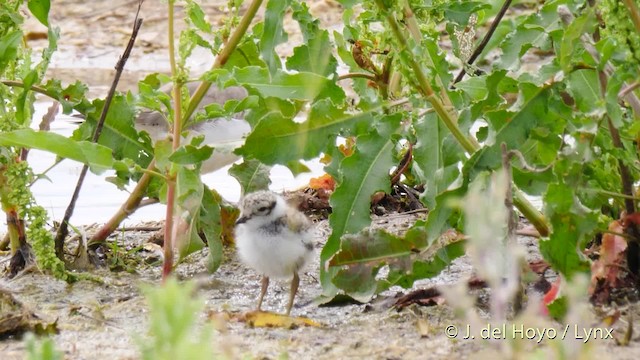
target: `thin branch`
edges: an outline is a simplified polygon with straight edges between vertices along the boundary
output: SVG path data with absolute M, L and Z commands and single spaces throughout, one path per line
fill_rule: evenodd
M 238 26 L 234 31 L 226 44 L 216 58 L 212 66 L 212 70 L 220 68 L 225 64 L 230 56 L 237 47 L 240 41 L 246 32 L 262 3 L 262 0 L 253 0 L 247 9 Z M 202 81 L 190 99 L 189 105 L 183 116 L 186 123 L 191 116 L 192 116 L 200 102 L 211 86 L 211 82 L 207 81 Z
M 618 98 L 622 99 L 635 90 L 640 87 L 640 81 L 637 81 L 621 89 L 618 95 Z
M 367 79 L 371 81 L 375 81 L 376 79 L 377 78 L 373 75 L 364 73 L 350 73 L 339 76 L 337 80 L 340 81 L 352 78 L 363 78 Z
M 474 63 L 477 58 L 482 52 L 484 50 L 505 14 L 511 4 L 512 0 L 505 0 L 500 10 L 492 22 L 488 31 L 483 38 L 467 61 L 467 64 L 470 65 Z M 456 77 L 453 83 L 456 83 L 462 80 L 466 72 L 464 65 L 461 70 Z
M 605 190 L 601 189 L 589 188 L 584 188 L 581 190 L 588 192 L 592 192 L 616 198 L 629 199 L 635 201 L 640 201 L 640 198 L 633 196 L 628 195 Z
M 135 211 L 139 206 L 144 196 L 146 188 L 151 180 L 152 175 L 148 172 L 144 172 L 126 201 L 121 206 L 117 212 L 92 236 L 88 243 L 88 247 L 93 247 L 104 242 L 109 235 L 115 230 L 124 219 Z M 151 169 L 155 168 L 155 161 L 152 161 L 149 165 L 147 169 Z
M 135 18 L 132 33 L 126 48 L 122 56 L 119 60 L 116 66 L 116 73 L 103 107 L 101 115 L 93 134 L 92 140 L 95 144 L 98 140 L 100 135 L 112 100 L 118 83 L 134 44 L 139 30 L 142 24 L 142 19 L 138 19 L 141 6 L 144 0 L 139 0 L 138 7 Z M 68 233 L 68 223 L 73 213 L 85 177 L 89 166 L 85 164 L 82 169 L 75 189 L 62 221 L 56 235 L 55 242 L 55 252 L 59 259 L 64 260 L 64 241 Z

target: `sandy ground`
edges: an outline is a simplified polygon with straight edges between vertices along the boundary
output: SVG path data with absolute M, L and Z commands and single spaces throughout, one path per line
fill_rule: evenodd
M 355 304 L 336 307 L 318 307 L 312 302 L 321 292 L 317 277 L 319 266 L 317 260 L 302 277 L 301 286 L 293 313 L 298 316 L 306 316 L 325 325 L 321 328 L 302 327 L 292 330 L 268 328 L 252 328 L 241 322 L 230 320 L 223 324 L 215 339 L 236 358 L 274 359 L 279 358 L 304 359 L 336 359 L 351 358 L 374 359 L 438 359 L 475 358 L 489 349 L 497 349 L 496 342 L 452 340 L 445 336 L 444 327 L 453 324 L 464 326 L 466 320 L 456 318 L 448 306 L 415 307 L 398 312 L 390 308 L 399 291 L 409 291 L 395 288 L 380 295 L 370 304 Z M 7 289 L 25 306 L 46 322 L 57 321 L 60 333 L 53 337 L 57 349 L 63 351 L 66 359 L 139 359 L 138 345 L 134 339 L 146 334 L 148 310 L 139 288 L 140 284 L 158 284 L 160 280 L 160 266 L 142 266 L 135 274 L 98 270 L 93 273 L 102 281 L 83 281 L 70 285 L 43 274 L 29 273 L 10 280 L 0 278 L 0 287 Z M 89 1 L 59 0 L 52 3 L 51 22 L 61 28 L 62 39 L 48 75 L 68 81 L 78 79 L 89 84 L 93 95 L 104 97 L 114 72 L 113 68 L 128 39 L 137 1 Z M 223 312 L 240 313 L 253 309 L 260 287 L 259 276 L 238 262 L 233 250 L 228 249 L 223 267 L 210 276 L 205 269 L 207 250 L 193 254 L 175 270 L 181 279 L 195 281 L 198 285 L 198 293 L 207 303 L 201 321 L 207 321 L 207 314 Z M 164 1 L 147 1 L 143 6 L 144 24 L 136 47 L 124 73 L 121 90 L 134 89 L 137 81 L 151 72 L 168 72 L 165 29 L 166 13 Z M 451 285 L 467 279 L 473 272 L 466 257 L 457 260 L 442 274 L 435 278 L 418 282 L 413 289 L 437 285 Z M 308 1 L 312 10 L 327 28 L 340 23 L 340 8 L 331 0 Z M 283 312 L 288 291 L 288 282 L 274 282 L 264 305 L 266 309 Z M 618 359 L 635 359 L 640 352 L 637 340 L 628 347 L 616 347 L 610 341 L 593 345 Z M 0 341 L 0 359 L 21 359 L 25 357 L 24 343 L 18 339 L 11 338 Z M 147 232 L 127 232 L 110 238 L 128 248 L 142 246 L 151 235 Z M 378 220 L 391 231 L 402 229 L 416 220 L 417 215 Z M 219 10 L 226 0 L 207 1 L 205 9 L 215 23 L 224 15 Z M 207 69 L 213 60 L 206 53 L 194 58 L 191 69 L 196 74 Z M 318 253 L 330 231 L 325 221 L 318 224 Z M 299 39 L 295 24 L 287 20 L 287 29 L 292 32 L 291 43 L 280 51 L 287 53 Z M 535 241 L 528 238 L 520 240 L 527 245 L 530 256 L 537 256 Z M 31 18 L 27 26 L 35 32 L 42 30 Z M 45 45 L 42 40 L 30 43 L 35 48 Z M 595 349 L 591 353 L 595 358 L 600 352 Z M 5 264 L 7 259 L 0 256 L 0 263 Z

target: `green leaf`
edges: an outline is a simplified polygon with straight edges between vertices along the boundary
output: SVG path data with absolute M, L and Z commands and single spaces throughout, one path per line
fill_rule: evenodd
M 21 147 L 41 150 L 49 152 L 63 158 L 67 158 L 73 160 L 89 165 L 93 173 L 100 173 L 115 166 L 110 149 L 104 146 L 85 141 L 75 141 L 61 135 L 49 132 L 43 132 L 30 129 L 20 129 L 15 131 L 0 133 L 0 146 L 8 146 Z
M 285 14 L 291 3 L 291 0 L 269 0 L 267 4 L 264 19 L 264 29 L 260 40 L 262 57 L 268 66 L 270 72 L 273 73 L 281 69 L 281 62 L 279 57 L 275 50 L 276 46 L 287 41 L 288 37 L 283 28 L 283 22 Z
M 255 66 L 251 66 L 234 70 L 234 77 L 238 83 L 247 86 L 256 90 L 264 97 L 274 97 L 282 99 L 291 100 L 312 101 L 321 94 L 325 97 L 332 99 L 336 104 L 341 103 L 345 98 L 344 91 L 333 81 L 323 76 L 308 72 L 301 72 L 293 74 L 286 73 L 279 70 L 274 72 L 272 76 L 267 69 Z
M 563 3 L 560 1 L 546 2 L 539 12 L 527 16 L 520 24 L 519 23 L 516 29 L 506 37 L 501 45 L 503 53 L 499 61 L 494 64 L 494 67 L 501 69 L 514 70 L 518 70 L 522 57 L 528 49 L 535 47 L 544 50 L 549 49 L 551 44 L 551 38 L 557 34 L 562 32 L 562 26 L 557 11 L 557 7 Z
M 593 113 L 597 116 L 606 112 L 604 100 L 602 97 L 600 89 L 600 83 L 597 71 L 585 69 L 572 72 L 568 75 L 567 89 L 576 102 L 576 105 L 579 110 L 584 113 Z
M 490 9 L 491 5 L 486 3 L 474 1 L 446 1 L 443 5 L 445 16 L 446 19 L 454 22 L 463 27 L 467 26 L 470 15 L 484 9 Z
M 344 290 L 352 297 L 359 302 L 368 302 L 374 294 L 385 290 L 394 285 L 398 285 L 408 288 L 412 286 L 415 280 L 436 276 L 457 257 L 464 255 L 464 242 L 454 238 L 450 241 L 435 242 L 428 246 L 426 229 L 423 222 L 418 222 L 402 237 L 390 234 L 383 230 L 374 230 L 367 228 L 354 235 L 347 235 L 343 237 L 340 251 L 332 257 L 328 264 L 337 270 L 333 281 L 335 285 Z M 389 274 L 382 276 L 377 272 L 385 265 L 389 265 Z
M 569 310 L 569 306 L 568 299 L 564 296 L 560 296 L 550 303 L 551 304 L 546 305 L 550 316 L 557 321 L 562 321 L 567 314 Z
M 335 73 L 337 69 L 337 61 L 333 56 L 332 52 L 334 48 L 330 40 L 328 31 L 321 29 L 319 20 L 310 14 L 307 4 L 303 2 L 292 2 L 293 17 L 299 24 L 304 40 L 303 44 L 295 48 L 293 55 L 288 58 L 286 63 L 287 69 L 302 72 L 310 72 L 325 76 L 329 76 Z
M 223 259 L 223 248 L 222 239 L 223 227 L 221 217 L 221 208 L 222 200 L 219 194 L 212 190 L 205 189 L 202 200 L 198 223 L 198 230 L 204 234 L 209 250 L 209 255 L 207 261 L 207 268 L 210 273 L 215 272 L 221 264 Z
M 340 177 L 335 179 L 338 184 L 330 200 L 333 211 L 329 218 L 332 232 L 321 254 L 321 263 L 324 264 L 339 250 L 341 237 L 346 234 L 354 234 L 370 224 L 370 209 L 371 195 L 378 191 L 388 192 L 390 188 L 389 170 L 395 165 L 392 153 L 395 144 L 391 141 L 391 136 L 398 128 L 401 117 L 397 114 L 383 117 L 376 124 L 370 132 L 357 138 L 354 153 L 350 156 L 343 159 L 340 165 Z M 332 283 L 336 269 L 327 270 L 321 266 L 321 280 L 325 296 L 333 297 L 337 292 Z
M 532 98 L 525 102 L 521 110 L 512 117 L 499 131 L 496 136 L 495 143 L 490 146 L 486 146 L 474 153 L 470 159 L 464 165 L 464 172 L 468 171 L 469 177 L 472 181 L 478 173 L 484 171 L 491 171 L 501 167 L 502 159 L 501 144 L 504 142 L 509 150 L 516 149 L 520 149 L 531 136 L 534 129 L 552 123 L 555 116 L 555 114 L 550 113 L 549 104 L 550 90 L 544 89 L 536 89 Z
M 288 58 L 286 64 L 288 69 L 303 72 L 309 72 L 324 76 L 330 76 L 336 72 L 338 64 L 332 53 L 333 47 L 329 39 L 328 31 L 322 30 L 306 44 L 296 47 L 292 56 Z
M 49 27 L 48 18 L 50 7 L 50 0 L 28 0 L 28 7 L 31 12 L 36 18 L 42 24 L 47 27 Z
M 129 102 L 124 95 L 119 94 L 113 97 L 98 143 L 112 149 L 115 158 L 120 159 L 127 158 L 131 159 L 141 166 L 146 167 L 151 160 L 152 149 L 152 145 L 148 137 L 140 137 L 133 124 L 134 123 L 135 109 Z M 104 101 L 99 99 L 94 101 L 95 111 L 88 114 L 86 120 L 78 129 L 74 131 L 73 138 L 77 140 L 86 140 L 91 139 L 100 113 L 104 105 Z
M 435 200 L 436 196 L 447 189 L 459 175 L 458 164 L 465 156 L 460 147 L 446 128 L 438 118 L 435 113 L 427 114 L 414 125 L 416 132 L 417 142 L 414 148 L 414 171 L 418 173 L 418 177 L 425 186 L 425 192 L 421 195 L 421 199 L 428 208 L 433 209 L 436 205 Z
M 254 159 L 246 159 L 240 164 L 233 164 L 228 173 L 232 176 L 237 179 L 241 186 L 243 195 L 260 190 L 267 190 L 271 181 L 269 176 L 270 174 L 270 167 L 263 164 L 258 160 Z
M 311 169 L 301 162 L 299 161 L 290 161 L 285 164 L 285 165 L 292 173 L 294 177 L 299 175 L 303 173 L 307 173 L 311 172 Z
M 203 199 L 205 186 L 203 184 L 200 177 L 200 173 L 198 169 L 190 169 L 183 166 L 177 167 L 175 194 L 175 204 L 173 224 L 177 231 L 172 230 L 175 235 L 174 240 L 178 247 L 181 260 L 190 254 L 203 248 L 204 244 L 198 233 L 197 225 Z
M 590 34 L 594 32 L 595 28 L 598 24 L 592 7 L 589 7 L 579 16 L 571 22 L 563 33 L 562 41 L 558 53 L 558 61 L 563 71 L 568 72 L 570 71 L 573 65 L 572 63 L 580 60 L 579 56 L 584 52 L 584 48 L 580 39 L 584 34 Z
M 589 270 L 589 262 L 582 252 L 587 240 L 591 238 L 598 225 L 598 216 L 596 212 L 583 206 L 576 197 L 574 187 L 563 183 L 555 183 L 549 185 L 547 192 L 544 197 L 545 211 L 551 223 L 553 230 L 549 238 L 539 242 L 540 251 L 545 259 L 557 270 L 568 278 L 578 272 L 585 272 Z M 576 164 L 575 168 L 582 168 Z
M 266 164 L 285 164 L 292 160 L 309 159 L 316 157 L 330 145 L 335 144 L 335 138 L 341 131 L 354 129 L 359 124 L 372 121 L 372 114 L 368 112 L 355 115 L 348 114 L 342 109 L 337 108 L 328 100 L 320 100 L 313 105 L 306 121 L 299 123 L 284 117 L 278 113 L 271 113 L 261 120 L 247 138 L 244 146 L 235 152 L 245 157 L 253 157 Z
M 200 6 L 196 2 L 192 1 L 187 1 L 187 14 L 191 22 L 195 26 L 200 30 L 206 33 L 211 33 L 211 25 L 207 22 L 205 18 L 205 14 Z
M 209 146 L 204 146 L 199 148 L 192 145 L 186 145 L 186 146 L 178 148 L 174 153 L 170 155 L 169 160 L 172 162 L 183 165 L 193 164 L 197 164 L 202 162 L 210 158 L 212 154 L 214 149 Z
M 20 30 L 16 30 L 5 35 L 0 38 L 0 68 L 6 67 L 9 63 L 15 59 L 18 53 L 18 48 L 22 39 L 22 33 Z

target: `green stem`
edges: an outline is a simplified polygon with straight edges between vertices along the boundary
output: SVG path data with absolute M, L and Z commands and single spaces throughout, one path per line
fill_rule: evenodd
M 340 81 L 352 78 L 364 78 L 372 81 L 376 81 L 376 79 L 373 75 L 365 73 L 350 73 L 339 76 L 337 80 Z
M 226 44 L 216 58 L 212 66 L 211 70 L 221 68 L 226 62 L 235 49 L 246 32 L 262 3 L 262 0 L 253 0 L 240 22 L 238 26 L 234 31 Z M 204 80 L 206 81 L 202 81 L 191 97 L 188 107 L 183 117 L 186 123 L 193 114 L 195 110 L 211 86 L 211 82 Z
M 636 201 L 640 201 L 640 198 L 632 196 L 625 194 L 618 193 L 601 189 L 590 188 L 586 188 L 582 190 L 589 192 L 593 192 L 604 195 L 616 198 L 627 199 L 633 200 Z
M 636 29 L 636 31 L 640 32 L 640 12 L 638 8 L 633 0 L 623 0 L 624 3 L 629 11 L 630 17 Z

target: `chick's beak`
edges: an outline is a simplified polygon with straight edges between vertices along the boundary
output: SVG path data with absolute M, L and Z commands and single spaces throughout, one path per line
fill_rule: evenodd
M 249 218 L 250 217 L 245 216 L 241 216 L 236 222 L 235 224 L 237 225 L 245 223 Z

